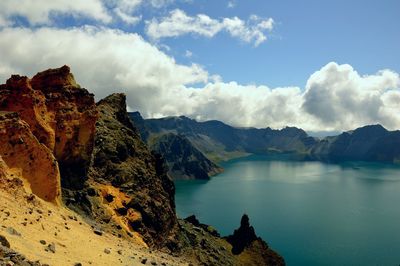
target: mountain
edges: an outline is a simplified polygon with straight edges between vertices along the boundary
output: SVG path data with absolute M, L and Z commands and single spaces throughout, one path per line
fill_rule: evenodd
M 353 131 L 345 132 L 337 136 L 324 138 L 311 148 L 310 153 L 310 157 L 324 160 L 340 161 L 349 160 L 381 161 L 390 162 L 399 162 L 400 158 L 400 131 L 389 131 L 380 125 L 369 125 L 356 129 Z
M 142 119 L 138 113 L 130 113 L 130 118 L 139 123 L 142 137 L 151 145 L 164 135 L 169 133 L 183 135 L 196 148 L 212 161 L 217 163 L 221 161 L 250 154 L 291 153 L 296 154 L 304 158 L 315 160 L 341 161 L 352 160 L 378 161 L 395 163 L 400 161 L 400 131 L 389 131 L 380 125 L 369 125 L 335 136 L 331 136 L 320 139 L 309 136 L 304 130 L 293 127 L 288 127 L 278 130 L 267 128 L 260 129 L 254 128 L 236 128 L 215 120 L 211 121 L 199 122 L 184 116 L 155 119 Z
M 129 116 L 139 131 L 142 139 L 146 142 L 152 150 L 162 155 L 168 165 L 169 173 L 173 179 L 200 179 L 207 180 L 212 176 L 222 172 L 224 170 L 206 157 L 188 138 L 188 137 L 175 131 L 170 131 L 163 134 L 151 134 L 147 127 L 147 120 L 145 121 L 142 117 L 139 112 L 129 113 Z
M 188 139 L 182 135 L 178 135 L 171 133 L 167 133 L 154 140 L 152 146 L 149 147 L 157 153 L 162 154 L 167 163 L 169 170 L 169 174 L 175 179 L 203 179 L 208 180 L 212 176 L 222 172 L 222 168 L 211 161 L 192 145 Z
M 2 222 L 0 229 L 0 265 L 139 265 L 144 264 L 161 265 L 284 265 L 284 260 L 267 246 L 258 244 L 260 240 L 254 239 L 237 255 L 232 252 L 233 245 L 208 226 L 199 227 L 177 217 L 175 210 L 175 187 L 169 175 L 168 165 L 160 154 L 150 150 L 127 114 L 124 94 L 113 94 L 95 104 L 94 95 L 77 84 L 68 66 L 41 72 L 31 78 L 15 75 L 0 87 L 0 218 Z M 178 146 L 178 150 L 186 151 L 182 155 L 182 171 L 199 159 L 209 162 L 201 166 L 209 171 L 212 164 L 195 151 L 185 137 L 168 139 L 164 140 L 159 144 Z
M 215 120 L 211 121 L 199 122 L 183 116 L 177 117 L 169 117 L 157 119 L 148 119 L 141 121 L 141 134 L 147 136 L 146 141 L 150 143 L 159 136 L 168 133 L 180 134 L 186 137 L 196 148 L 213 161 L 217 162 L 243 156 L 250 153 L 263 154 L 271 152 L 307 152 L 308 149 L 318 141 L 316 139 L 308 136 L 305 131 L 294 127 L 289 127 L 279 130 L 274 130 L 270 128 L 261 129 L 253 128 L 236 128 Z M 136 123 L 138 115 L 130 113 L 130 116 Z

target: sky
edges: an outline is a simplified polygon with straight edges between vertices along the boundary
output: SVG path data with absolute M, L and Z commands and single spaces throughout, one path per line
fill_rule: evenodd
M 178 115 L 184 115 L 200 120 L 218 119 L 234 126 L 281 128 L 287 126 L 296 126 L 311 131 L 343 131 L 369 124 L 381 124 L 391 130 L 400 129 L 400 15 L 400 2 L 396 0 L 339 0 L 333 1 L 319 0 L 290 1 L 286 0 L 55 0 L 0 0 L 0 83 L 4 83 L 11 74 L 32 75 L 46 69 L 69 65 L 78 83 L 95 94 L 97 100 L 115 92 L 127 93 L 128 110 L 139 110 L 145 118 Z

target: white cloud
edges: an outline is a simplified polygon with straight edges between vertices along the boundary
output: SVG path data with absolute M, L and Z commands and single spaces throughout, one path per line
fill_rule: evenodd
M 98 100 L 113 92 L 125 92 L 131 110 L 140 110 L 145 117 L 155 117 L 171 115 L 186 115 L 204 120 L 209 119 L 218 119 L 237 126 L 273 127 L 278 128 L 288 125 L 301 127 L 308 130 L 346 130 L 367 124 L 380 123 L 390 129 L 400 129 L 400 75 L 387 69 L 370 76 L 361 76 L 349 65 L 328 64 L 310 76 L 304 91 L 298 87 L 272 88 L 267 86 L 243 85 L 233 82 L 225 82 L 217 75 L 210 75 L 199 65 L 181 65 L 176 63 L 174 59 L 143 39 L 138 35 L 105 28 L 83 27 L 68 29 L 42 28 L 35 30 L 19 28 L 7 28 L 0 30 L 0 83 L 4 83 L 11 74 L 17 73 L 31 76 L 37 72 L 52 67 L 58 67 L 66 64 L 70 65 L 78 83 L 92 91 Z
M 41 70 L 66 64 L 70 65 L 78 82 L 96 94 L 98 100 L 113 92 L 123 91 L 128 94 L 129 104 L 141 110 L 150 115 L 158 112 L 179 99 L 179 94 L 183 86 L 193 83 L 206 82 L 208 78 L 207 72 L 201 67 L 195 64 L 188 66 L 176 64 L 175 60 L 142 39 L 139 35 L 104 28 L 85 27 L 68 29 L 41 28 L 36 30 L 17 28 L 8 28 L 0 31 L 0 73 L 0 79 L 2 83 L 14 72 L 31 76 Z M 174 108 L 179 108 L 179 101 Z
M 175 1 L 173 0 L 150 0 L 149 2 L 153 7 L 157 8 L 161 8 L 173 3 Z
M 185 57 L 190 58 L 194 55 L 193 54 L 190 50 L 186 50 L 185 53 Z
M 0 26 L 5 26 L 13 24 L 13 17 L 18 16 L 25 17 L 31 25 L 46 25 L 51 24 L 52 18 L 60 14 L 64 14 L 71 15 L 75 17 L 86 17 L 106 23 L 110 22 L 112 18 L 107 12 L 102 3 L 101 0 L 87 0 L 83 1 L 77 0 L 54 0 L 50 1 L 46 0 L 2 0 L 0 3 Z
M 274 23 L 273 18 L 263 19 L 253 15 L 252 15 L 248 21 L 244 21 L 237 17 L 229 18 L 224 18 L 221 20 L 213 19 L 203 13 L 192 17 L 187 15 L 185 12 L 179 9 L 176 9 L 170 12 L 169 16 L 159 19 L 154 18 L 147 22 L 146 32 L 149 37 L 155 40 L 170 37 L 175 37 L 187 34 L 194 34 L 210 38 L 223 30 L 229 33 L 230 35 L 248 43 L 252 43 L 256 46 L 267 40 L 266 31 L 272 31 Z
M 384 70 L 380 71 L 374 75 L 365 76 L 361 76 L 349 65 L 339 65 L 336 63 L 329 63 L 311 76 L 307 82 L 304 100 L 303 109 L 318 119 L 319 123 L 323 126 L 333 129 L 351 129 L 362 125 L 369 124 L 381 123 L 390 128 L 400 128 L 400 116 L 395 113 L 399 112 L 392 112 L 395 100 L 399 97 L 400 81 L 399 74 L 389 70 Z
M 234 1 L 228 1 L 227 7 L 230 8 L 234 8 L 236 6 L 236 2 Z
M 120 0 L 115 2 L 114 13 L 123 21 L 128 24 L 129 24 L 133 25 L 138 23 L 142 18 L 141 16 L 133 15 L 141 4 L 142 4 L 142 0 Z

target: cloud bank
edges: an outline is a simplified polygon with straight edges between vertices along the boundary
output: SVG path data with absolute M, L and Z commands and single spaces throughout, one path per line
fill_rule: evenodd
M 204 14 L 200 14 L 195 16 L 188 16 L 183 10 L 175 9 L 169 13 L 169 16 L 159 19 L 154 18 L 147 22 L 146 33 L 148 36 L 154 40 L 158 40 L 162 38 L 175 37 L 188 34 L 193 34 L 210 38 L 214 36 L 221 31 L 225 31 L 234 37 L 248 43 L 253 43 L 256 47 L 267 40 L 266 32 L 272 31 L 274 23 L 273 18 L 263 19 L 254 15 L 250 16 L 249 21 L 243 21 L 237 17 L 229 18 L 224 18 L 220 20 L 210 18 L 210 17 Z
M 75 17 L 83 17 L 92 19 L 107 23 L 111 22 L 112 18 L 108 13 L 106 8 L 105 8 L 100 0 L 87 0 L 83 1 L 77 0 L 54 0 L 50 1 L 46 0 L 2 0 L 0 4 L 0 26 L 7 26 L 12 25 L 16 17 L 24 17 L 30 25 L 48 25 L 52 23 L 54 16 L 61 14 L 71 15 Z
M 308 130 L 348 130 L 367 124 L 380 123 L 390 129 L 400 129 L 400 81 L 399 74 L 389 70 L 383 70 L 371 75 L 361 75 L 349 65 L 341 65 L 331 62 L 310 76 L 304 89 L 298 87 L 272 88 L 262 85 L 244 85 L 233 82 L 226 82 L 216 79 L 201 66 L 195 64 L 189 65 L 178 64 L 174 59 L 143 39 L 140 35 L 102 27 L 85 26 L 76 28 L 62 29 L 43 27 L 37 29 L 17 28 L 4 28 L 0 30 L 0 82 L 4 83 L 11 74 L 18 73 L 31 76 L 37 72 L 52 67 L 58 67 L 66 64 L 70 65 L 78 83 L 95 93 L 98 100 L 113 92 L 125 92 L 130 110 L 139 110 L 146 117 L 155 117 L 184 114 L 201 120 L 218 119 L 237 126 L 273 127 L 280 128 L 287 125 L 301 127 Z

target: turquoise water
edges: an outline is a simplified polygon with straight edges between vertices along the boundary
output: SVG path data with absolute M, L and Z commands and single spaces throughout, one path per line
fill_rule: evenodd
M 400 167 L 376 163 L 354 162 L 343 164 L 327 164 L 320 162 L 290 161 L 284 158 L 275 158 L 253 156 L 231 161 L 224 164 L 225 172 L 215 177 L 210 181 L 176 181 L 176 201 L 178 215 L 182 218 L 194 213 L 203 223 L 212 224 L 223 235 L 228 235 L 238 227 L 242 213 L 249 214 L 251 223 L 255 228 L 257 233 L 265 239 L 271 247 L 283 255 L 288 265 L 400 265 Z

